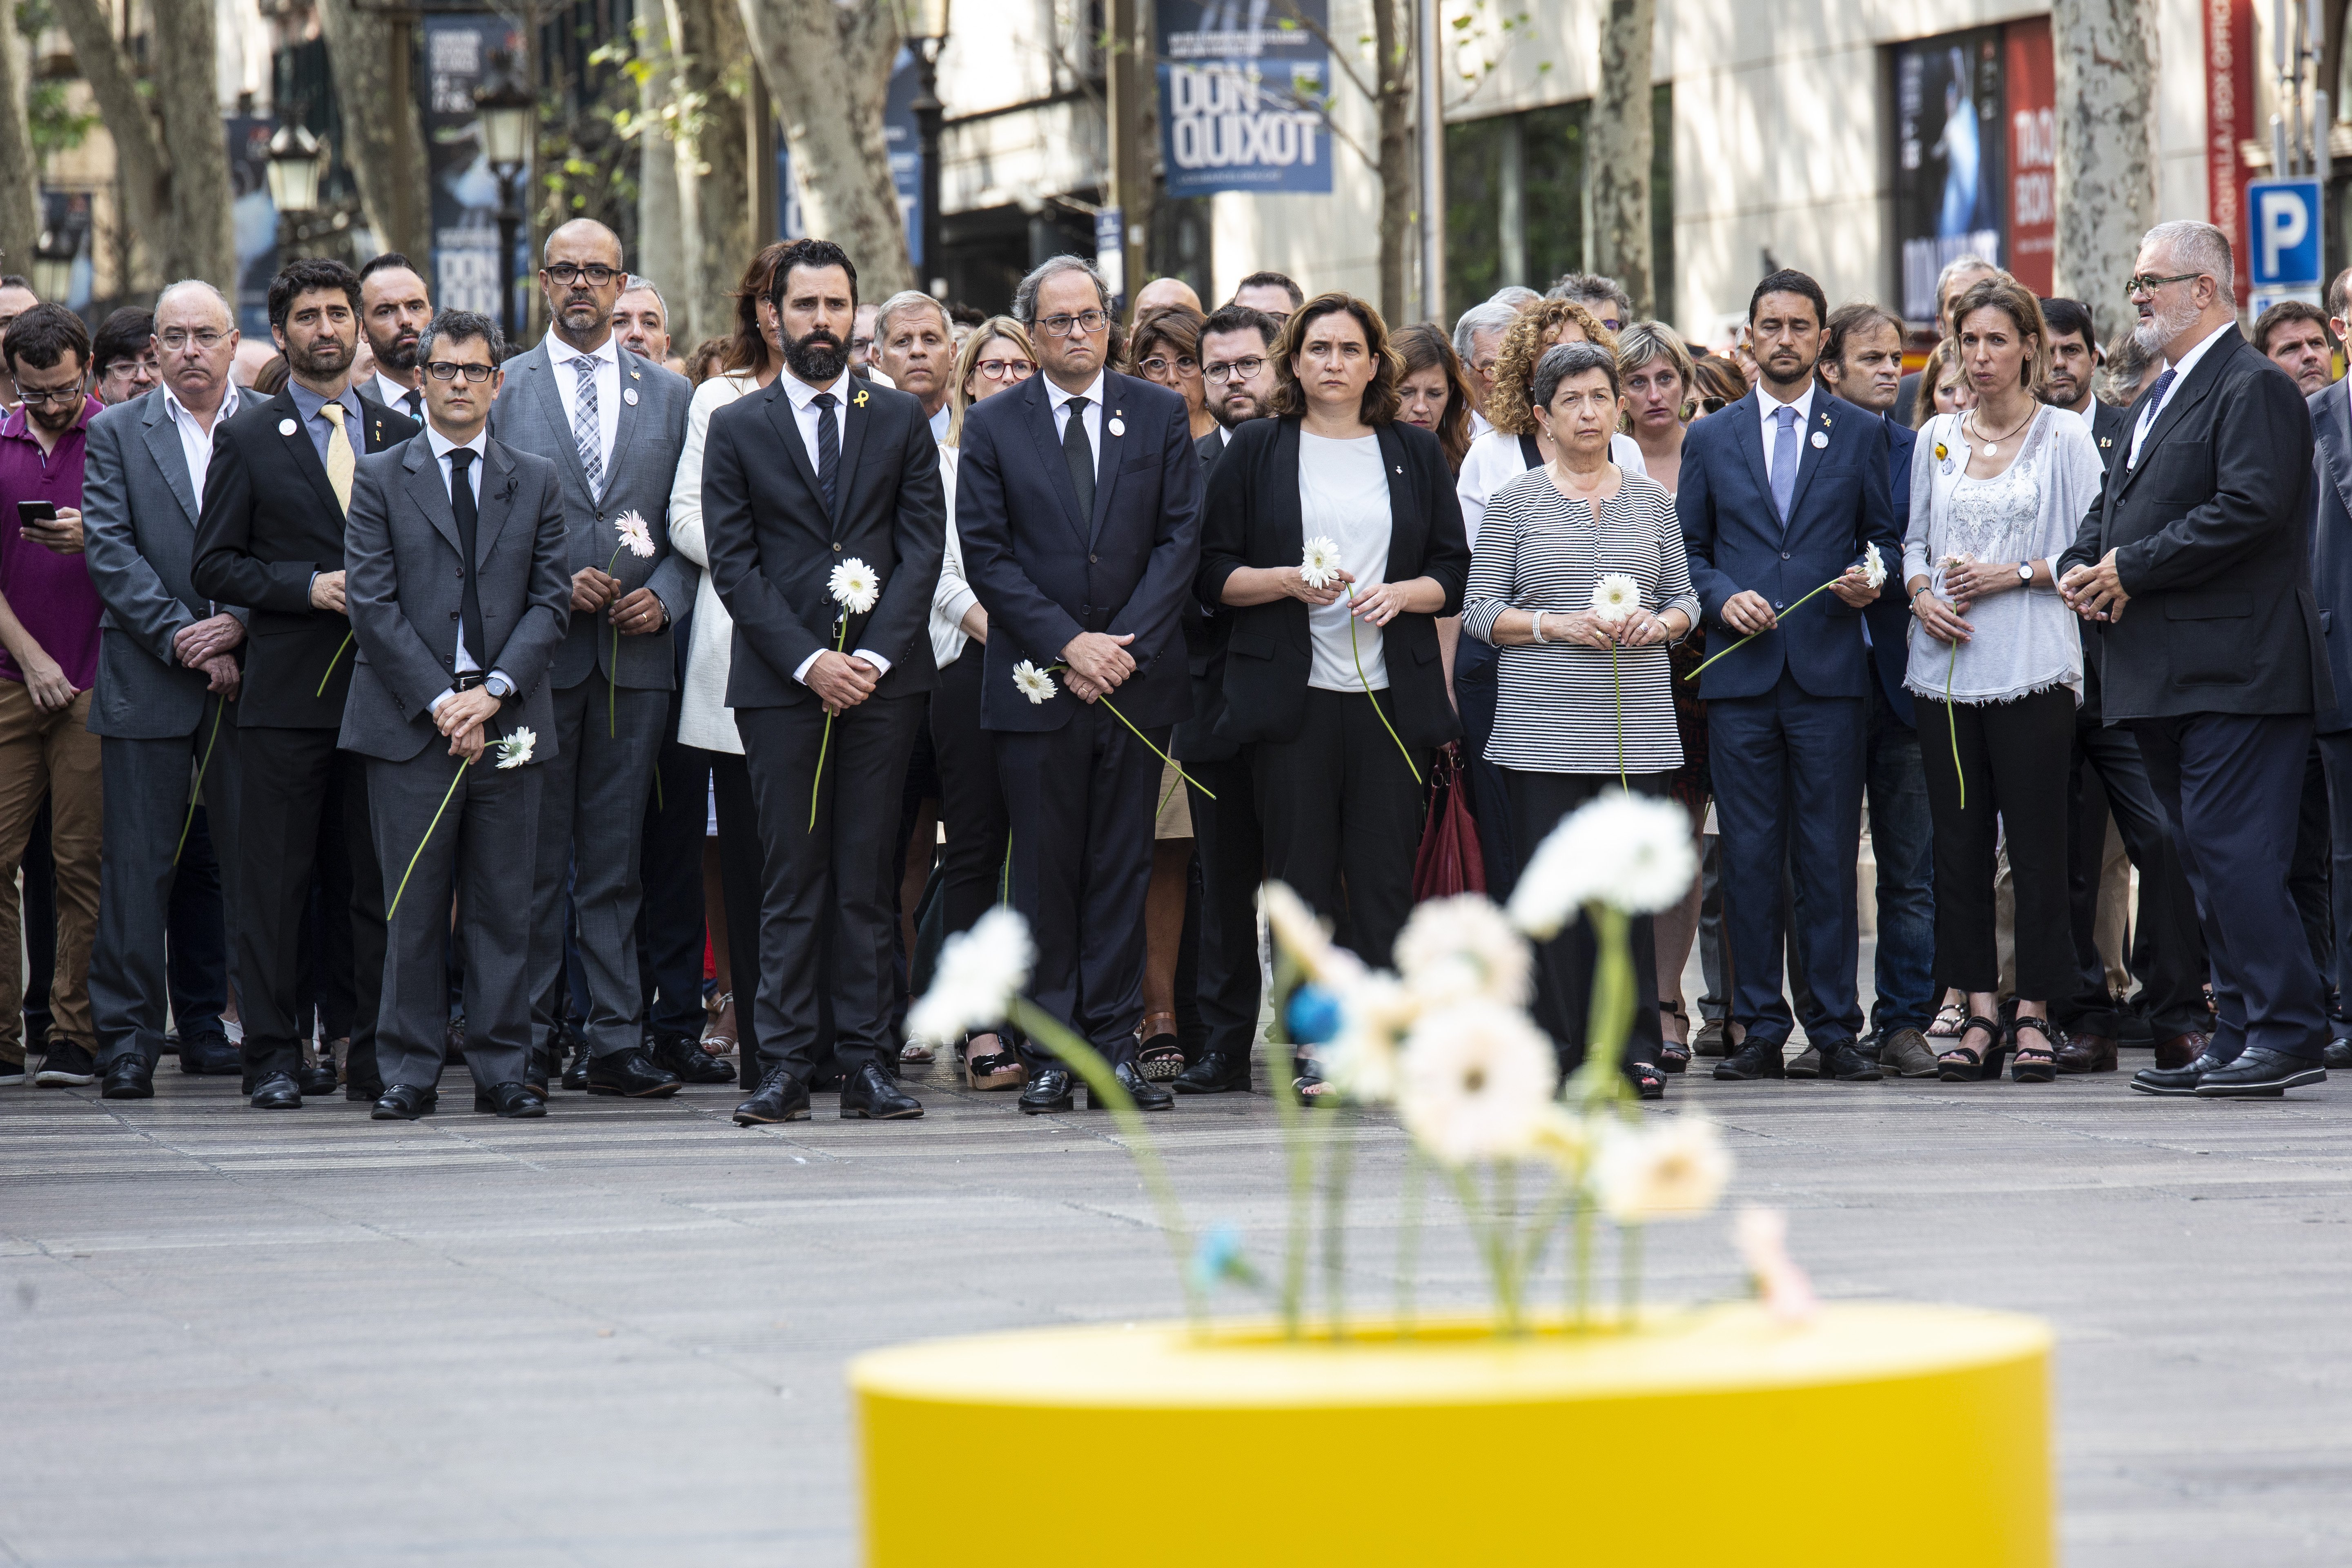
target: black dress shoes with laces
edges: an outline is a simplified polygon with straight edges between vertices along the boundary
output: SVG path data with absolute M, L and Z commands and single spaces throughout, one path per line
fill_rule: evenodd
M 2287 1089 L 2325 1082 L 2328 1073 L 2321 1061 L 2265 1048 L 2250 1047 L 2227 1065 L 2208 1072 L 2198 1080 L 2193 1092 L 2199 1098 L 2276 1098 Z
M 1174 1102 L 1174 1097 L 1166 1088 L 1145 1078 L 1136 1063 L 1122 1061 L 1114 1069 L 1114 1077 L 1131 1097 L 1138 1110 L 1152 1111 L 1170 1110 Z M 1108 1108 L 1089 1090 L 1089 1105 L 1097 1110 Z
M 2330 1040 L 2324 1049 L 2323 1059 L 2324 1065 L 2330 1068 L 2352 1068 L 2352 1038 L 2339 1037 Z
M 477 1088 L 474 1100 L 474 1110 L 509 1119 L 539 1118 L 547 1114 L 543 1092 L 530 1085 L 509 1081 Z
M 587 1065 L 584 1086 L 590 1094 L 639 1098 L 660 1098 L 675 1094 L 682 1083 L 677 1076 L 655 1063 L 641 1047 L 592 1058 Z
M 1033 1072 L 1018 1100 L 1018 1108 L 1023 1113 L 1031 1115 L 1071 1111 L 1075 1106 L 1074 1078 L 1069 1068 L 1056 1062 L 1045 1065 Z
M 194 1076 L 226 1076 L 243 1072 L 238 1047 L 230 1041 L 223 1030 L 215 1027 L 183 1033 L 180 1038 L 179 1064 L 182 1073 Z
M 1846 1082 L 1869 1082 L 1881 1080 L 1885 1075 L 1881 1065 L 1864 1055 L 1854 1042 L 1850 1040 L 1834 1043 L 1822 1048 L 1819 1077 Z
M 849 1075 L 840 1093 L 839 1114 L 842 1119 L 901 1120 L 920 1118 L 924 1112 L 920 1102 L 899 1089 L 877 1063 L 868 1061 Z
M 1213 1049 L 1175 1077 L 1170 1086 L 1178 1094 L 1209 1094 L 1248 1090 L 1250 1084 L 1250 1062 L 1246 1056 L 1238 1057 Z
M 1713 1075 L 1717 1080 L 1744 1081 L 1766 1079 L 1785 1079 L 1787 1075 L 1780 1044 L 1750 1040 L 1716 1065 Z
M 2129 1087 L 2135 1091 L 2159 1096 L 2193 1096 L 2200 1081 L 2207 1073 L 2219 1070 L 2228 1064 L 2210 1055 L 2200 1055 L 2183 1067 L 2154 1067 L 2141 1069 L 2133 1076 Z
M 105 1068 L 100 1092 L 101 1098 L 114 1100 L 146 1099 L 153 1097 L 152 1072 L 142 1056 L 135 1049 L 118 1058 Z
M 302 1094 L 317 1098 L 331 1098 L 340 1086 L 341 1077 L 331 1050 L 323 1051 L 317 1064 L 304 1066 L 294 1075 Z
M 651 1059 L 660 1068 L 672 1073 L 685 1083 L 707 1085 L 732 1083 L 737 1074 L 734 1067 L 717 1058 L 703 1049 L 698 1037 L 679 1035 L 656 1038 L 650 1052 Z
M 751 1097 L 738 1105 L 732 1118 L 739 1126 L 755 1126 L 807 1119 L 810 1114 L 810 1095 L 804 1084 L 792 1076 L 788 1068 L 780 1067 L 768 1070 Z
M 380 1121 L 399 1120 L 414 1121 L 435 1110 L 437 1105 L 437 1091 L 430 1087 L 403 1084 L 394 1084 L 385 1089 L 373 1105 L 371 1114 L 372 1119 Z
M 254 1109 L 269 1110 L 299 1109 L 302 1104 L 301 1090 L 291 1075 L 282 1072 L 271 1072 L 263 1077 L 256 1085 L 249 1098 L 249 1104 Z

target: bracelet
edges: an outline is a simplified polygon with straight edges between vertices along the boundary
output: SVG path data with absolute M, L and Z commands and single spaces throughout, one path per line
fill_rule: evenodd
M 1534 611 L 1531 630 L 1534 642 L 1539 645 L 1546 644 L 1548 640 L 1543 635 L 1542 625 L 1544 612 Z

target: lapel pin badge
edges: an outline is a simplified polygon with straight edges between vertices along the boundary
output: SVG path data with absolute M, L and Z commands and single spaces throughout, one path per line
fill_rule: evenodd
M 1829 444 L 1829 437 L 1825 431 L 1816 430 L 1811 437 L 1811 445 L 1817 449 L 1825 449 Z
M 630 373 L 631 379 L 635 380 L 642 380 L 642 373 L 633 368 Z
M 1108 426 L 1108 433 L 1114 437 L 1122 437 L 1125 432 L 1125 426 L 1122 419 L 1115 413 Z
M 296 432 L 298 427 L 295 420 L 289 417 L 281 419 L 278 426 L 278 433 L 284 437 L 292 437 Z
M 623 395 L 625 402 L 631 405 L 635 405 L 639 400 L 637 390 L 633 386 L 624 389 Z
M 851 400 L 853 406 L 862 409 L 866 404 L 869 395 L 866 390 L 860 389 Z

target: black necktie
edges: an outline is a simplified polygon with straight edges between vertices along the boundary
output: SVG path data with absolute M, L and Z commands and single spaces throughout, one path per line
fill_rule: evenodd
M 450 495 L 464 563 L 462 570 L 461 623 L 466 648 L 478 668 L 487 673 L 490 667 L 490 651 L 488 646 L 477 583 L 478 546 L 478 509 L 469 472 L 476 453 L 461 447 L 448 453 L 452 468 Z
M 403 395 L 402 401 L 406 405 L 408 415 L 411 419 L 422 424 L 423 420 L 422 405 L 422 393 L 421 388 L 412 389 Z
M 825 500 L 829 517 L 835 510 L 839 455 L 838 432 L 834 410 L 837 399 L 829 392 L 822 392 L 813 399 L 819 411 L 816 447 L 819 484 Z
M 1090 522 L 1096 488 L 1094 455 L 1084 425 L 1083 413 L 1089 400 L 1083 396 L 1074 396 L 1066 401 L 1067 418 L 1063 441 L 1066 458 L 1079 503 L 1081 517 Z

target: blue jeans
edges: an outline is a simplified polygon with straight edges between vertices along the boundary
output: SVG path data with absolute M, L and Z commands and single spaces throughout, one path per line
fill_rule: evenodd
M 1866 809 L 1876 864 L 1875 1001 L 1872 1012 L 1872 1028 L 1882 1041 L 1890 1031 L 1906 1027 L 1926 1030 L 1933 1013 L 1934 908 L 1932 873 L 1932 828 L 1917 730 L 1900 721 L 1883 689 L 1874 685 L 1867 739 L 1865 778 Z

